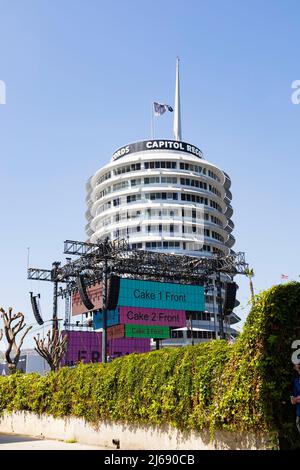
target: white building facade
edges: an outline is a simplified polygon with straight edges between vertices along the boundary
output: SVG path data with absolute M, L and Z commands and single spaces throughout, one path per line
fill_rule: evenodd
M 95 173 L 87 182 L 87 221 L 86 232 L 91 243 L 98 240 L 126 238 L 132 249 L 170 252 L 200 257 L 210 256 L 214 253 L 229 254 L 235 242 L 232 232 L 234 225 L 231 219 L 233 212 L 231 205 L 230 178 L 225 172 L 205 159 L 200 149 L 191 144 L 176 140 L 148 140 L 127 145 L 115 151 L 110 162 Z M 216 288 L 212 287 L 206 294 L 206 310 L 202 312 L 192 312 L 188 313 L 189 327 L 186 331 L 181 329 L 172 332 L 172 339 L 163 343 L 172 345 L 195 343 L 209 340 L 219 336 L 216 296 Z M 236 332 L 231 325 L 239 321 L 238 315 L 232 314 L 225 321 L 225 333 L 235 336 Z

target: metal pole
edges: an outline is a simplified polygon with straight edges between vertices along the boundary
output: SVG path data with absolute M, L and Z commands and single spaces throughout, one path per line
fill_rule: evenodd
M 52 267 L 53 266 L 51 274 L 51 279 L 53 282 L 53 313 L 52 320 L 53 328 L 53 332 L 57 332 L 58 330 L 57 305 L 58 307 L 58 278 L 57 280 L 58 269 L 60 265 L 60 262 L 56 262 L 52 263 Z
M 214 321 L 214 325 L 215 339 L 217 339 L 217 332 L 216 319 L 215 302 L 215 293 L 214 288 L 212 292 L 213 296 L 212 294 L 213 300 L 213 309 Z
M 58 330 L 57 310 L 57 299 L 58 285 L 58 281 L 54 281 L 53 298 L 53 330 L 56 331 Z
M 151 140 L 155 139 L 154 138 L 154 119 L 153 106 L 154 106 L 152 101 L 151 104 Z
M 193 328 L 193 324 L 192 315 L 190 315 L 189 318 L 190 323 L 191 339 L 191 345 L 194 346 Z
M 222 298 L 221 285 L 221 279 L 220 272 L 217 273 L 217 278 L 216 282 L 217 286 L 217 299 L 218 305 L 219 323 L 220 339 L 225 339 L 224 331 L 223 318 Z
M 65 329 L 68 330 L 68 326 L 71 322 L 71 301 L 72 299 L 70 291 L 70 283 L 71 282 L 67 281 L 67 288 L 68 292 L 66 293 L 65 300 Z M 71 258 L 66 258 L 66 260 L 68 264 L 71 262 Z
M 108 285 L 107 287 L 108 279 L 107 273 L 108 269 L 107 262 L 107 257 L 105 257 L 104 269 L 103 276 L 103 323 L 102 344 L 102 362 L 105 363 L 107 362 L 107 353 L 106 349 L 107 341 L 107 291 Z

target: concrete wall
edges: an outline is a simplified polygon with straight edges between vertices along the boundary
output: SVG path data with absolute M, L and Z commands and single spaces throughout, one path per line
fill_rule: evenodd
M 267 449 L 271 447 L 271 437 L 267 435 L 256 436 L 249 433 L 232 433 L 224 431 L 217 431 L 212 443 L 207 432 L 183 432 L 169 426 L 159 427 L 145 426 L 102 422 L 95 426 L 91 425 L 81 418 L 55 418 L 45 415 L 36 415 L 27 411 L 0 414 L 0 433 L 14 433 L 63 440 L 73 439 L 80 443 L 112 447 L 112 439 L 118 439 L 120 443 L 120 449 L 127 450 L 133 449 L 158 450 L 184 449 L 189 450 L 225 450 L 232 449 L 236 450 L 245 449 Z

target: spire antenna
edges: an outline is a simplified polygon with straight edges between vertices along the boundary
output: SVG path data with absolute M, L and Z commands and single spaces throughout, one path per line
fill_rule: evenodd
M 175 93 L 175 97 L 174 118 L 174 125 L 173 123 L 174 138 L 177 142 L 182 140 L 181 127 L 181 119 L 180 98 L 180 92 L 179 71 L 179 57 L 177 57 L 176 62 L 176 76 Z

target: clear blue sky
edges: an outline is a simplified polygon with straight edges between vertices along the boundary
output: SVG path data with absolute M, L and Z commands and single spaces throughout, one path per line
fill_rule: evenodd
M 108 161 L 114 150 L 126 143 L 150 138 L 150 107 L 153 100 L 174 104 L 175 56 L 181 57 L 181 87 L 183 139 L 201 148 L 209 160 L 224 169 L 232 179 L 236 250 L 246 251 L 247 259 L 255 271 L 254 283 L 256 292 L 279 282 L 282 273 L 296 280 L 299 274 L 299 140 L 300 107 L 291 103 L 291 82 L 300 78 L 299 54 L 300 34 L 299 24 L 300 2 L 291 0 L 189 0 L 185 2 L 177 0 L 117 0 L 110 2 L 99 0 L 0 0 L 0 79 L 6 82 L 8 103 L 0 106 L 0 140 L 1 174 L 0 195 L 1 237 L 0 304 L 5 308 L 10 305 L 25 312 L 28 323 L 33 323 L 28 292 L 33 290 L 42 294 L 42 308 L 45 319 L 51 317 L 50 284 L 26 281 L 27 247 L 30 247 L 30 265 L 49 269 L 53 260 L 63 260 L 63 240 L 68 239 L 85 239 L 85 185 L 87 178 Z M 172 115 L 168 113 L 157 120 L 157 137 L 172 137 Z M 244 308 L 239 311 L 244 318 L 247 311 L 248 287 L 246 279 L 239 278 L 239 297 Z

